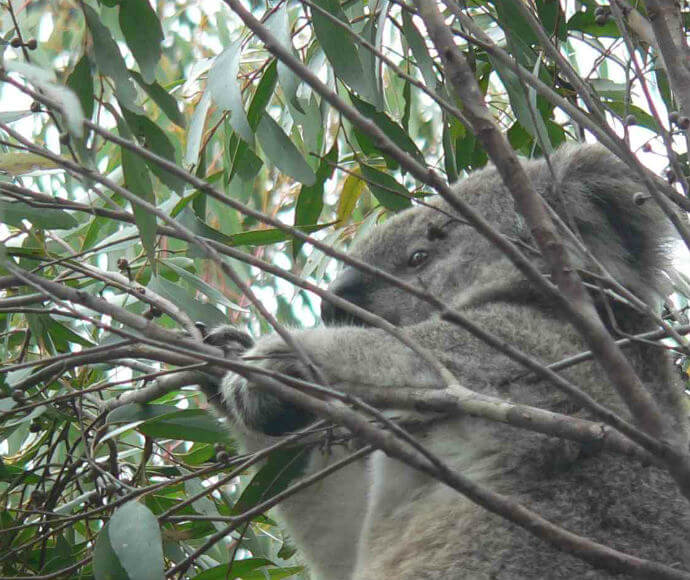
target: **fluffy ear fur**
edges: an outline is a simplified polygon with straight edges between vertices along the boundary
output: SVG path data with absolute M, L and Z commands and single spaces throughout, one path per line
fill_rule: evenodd
M 670 244 L 674 238 L 670 222 L 653 202 L 637 205 L 634 194 L 646 191 L 643 185 L 634 179 L 630 169 L 600 146 L 579 147 L 571 145 L 557 151 L 551 162 L 553 175 L 544 161 L 532 162 L 534 179 L 545 200 L 555 209 L 565 223 L 572 226 L 590 251 L 620 283 L 644 297 L 652 290 L 661 290 L 661 273 L 670 267 Z M 570 251 L 583 267 L 592 267 L 571 242 Z
M 281 518 L 299 545 L 317 580 L 528 578 L 608 578 L 613 576 L 559 551 L 474 504 L 444 486 L 383 455 L 375 454 L 367 464 L 354 464 L 280 505 Z M 690 571 L 690 510 L 671 479 L 663 471 L 583 446 L 469 416 L 459 416 L 434 422 L 419 436 L 449 467 L 514 498 L 570 530 L 622 551 Z M 353 248 L 353 255 L 412 284 L 419 284 L 481 326 L 547 364 L 588 349 L 558 311 L 523 279 L 503 255 L 438 200 L 435 207 L 417 207 L 393 217 Z M 557 151 L 549 161 L 528 161 L 524 165 L 535 186 L 565 222 L 571 224 L 594 256 L 623 283 L 647 298 L 646 289 L 659 286 L 660 273 L 667 263 L 668 228 L 651 203 L 636 207 L 632 196 L 641 189 L 621 163 L 598 146 L 569 147 Z M 348 268 L 332 287 L 336 293 L 396 324 L 443 361 L 461 384 L 478 392 L 581 417 L 589 415 L 549 383 L 525 377 L 523 369 L 470 334 L 438 318 L 429 305 L 380 280 Z M 295 332 L 294 338 L 334 388 L 360 395 L 378 389 L 431 389 L 443 386 L 438 375 L 406 347 L 380 329 L 346 325 L 347 318 L 336 309 L 326 307 L 324 316 L 333 326 Z M 313 419 L 302 411 L 269 396 L 245 379 L 231 374 L 222 387 L 223 404 L 247 450 L 255 450 Z M 630 360 L 661 407 L 680 444 L 688 444 L 688 424 L 681 389 L 665 352 L 640 342 L 628 350 Z M 456 194 L 475 206 L 500 232 L 529 244 L 531 239 L 495 169 L 489 167 L 456 184 Z M 299 360 L 277 336 L 262 338 L 248 353 L 262 366 L 299 376 L 307 376 Z M 588 361 L 563 373 L 600 402 L 625 415 L 627 411 L 596 365 Z M 629 331 L 641 331 L 654 325 L 630 309 L 616 311 Z M 313 450 L 309 470 L 315 470 L 346 453 L 337 447 L 329 453 Z M 577 264 L 589 267 L 587 255 L 574 253 Z M 529 255 L 539 265 L 539 253 Z

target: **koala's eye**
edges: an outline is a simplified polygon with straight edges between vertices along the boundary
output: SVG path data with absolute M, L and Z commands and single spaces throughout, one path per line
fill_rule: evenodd
M 417 267 L 424 263 L 428 259 L 429 255 L 428 251 L 422 250 L 417 250 L 412 253 L 408 261 L 408 265 L 411 267 Z

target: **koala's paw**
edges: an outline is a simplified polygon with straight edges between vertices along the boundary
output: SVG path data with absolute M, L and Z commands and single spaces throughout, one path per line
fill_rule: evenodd
M 222 325 L 212 329 L 206 334 L 202 328 L 204 336 L 204 342 L 213 346 L 217 346 L 223 350 L 226 356 L 238 356 L 254 346 L 254 340 L 250 335 L 230 325 Z
M 229 325 L 217 326 L 209 332 L 203 323 L 196 323 L 197 328 L 201 331 L 205 343 L 221 348 L 226 358 L 237 358 L 254 345 L 254 341 L 250 335 Z M 225 404 L 222 394 L 222 379 L 214 374 L 201 372 L 199 383 L 201 389 L 205 394 L 209 403 L 222 415 L 228 415 L 230 411 Z
M 230 373 L 225 379 L 224 388 L 225 403 L 234 417 L 250 430 L 272 436 L 280 436 L 301 429 L 315 420 L 314 415 L 290 403 L 265 392 L 244 377 Z M 243 358 L 256 366 L 299 378 L 306 378 L 307 374 L 302 363 L 283 341 L 275 337 L 270 337 L 261 341 L 253 348 L 246 352 Z

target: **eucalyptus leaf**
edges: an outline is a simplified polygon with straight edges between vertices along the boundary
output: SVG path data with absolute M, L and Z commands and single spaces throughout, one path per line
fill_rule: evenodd
M 388 209 L 395 211 L 401 210 L 411 206 L 410 195 L 408 191 L 389 174 L 378 170 L 360 162 L 360 168 L 369 188 L 372 193 L 381 204 Z
M 283 47 L 289 50 L 292 55 L 296 56 L 292 43 L 287 3 L 282 3 L 275 11 L 266 22 L 266 24 Z M 277 69 L 279 82 L 282 90 L 286 98 L 300 113 L 305 113 L 297 97 L 297 91 L 301 81 L 297 75 L 288 67 L 283 62 L 278 62 Z
M 164 580 L 164 565 L 161 534 L 157 519 L 144 505 L 136 501 L 130 501 L 115 510 L 108 523 L 108 540 L 118 561 L 130 580 Z
M 337 77 L 356 90 L 361 92 L 364 76 L 364 72 L 357 48 L 350 35 L 345 29 L 334 22 L 326 15 L 317 9 L 312 9 L 311 16 L 315 34 L 319 43 L 327 57 Z M 349 26 L 348 19 L 337 0 L 317 0 L 313 3 L 334 17 L 345 25 Z
M 70 229 L 78 225 L 77 220 L 68 213 L 66 211 L 52 208 L 34 207 L 22 202 L 16 202 L 5 200 L 0 200 L 0 222 L 15 226 L 21 226 L 24 219 L 31 222 L 34 227 L 49 230 L 61 230 Z
M 241 53 L 241 41 L 237 41 L 223 51 L 215 60 L 208 74 L 208 80 L 207 89 L 212 99 L 220 108 L 228 111 L 230 116 L 229 121 L 234 130 L 248 143 L 253 143 L 254 136 L 245 113 L 238 76 Z
M 91 64 L 85 53 L 79 60 L 68 77 L 66 84 L 77 96 L 80 102 L 85 118 L 91 118 L 94 107 L 93 80 L 91 69 Z
M 120 27 L 127 44 L 139 66 L 144 81 L 149 84 L 155 82 L 155 70 L 162 53 L 161 46 L 163 39 L 163 32 L 158 17 L 147 0 L 121 0 L 119 15 Z
M 257 128 L 257 137 L 265 153 L 278 169 L 297 180 L 306 185 L 313 185 L 316 180 L 316 176 L 301 154 L 279 125 L 265 112 Z
M 198 160 L 206 117 L 211 104 L 211 96 L 209 91 L 205 91 L 202 95 L 195 109 L 188 129 L 186 146 L 185 150 L 184 161 L 187 166 L 196 165 Z
M 104 74 L 113 80 L 113 89 L 124 106 L 137 112 L 140 108 L 136 105 L 137 93 L 119 49 L 110 32 L 101 22 L 98 14 L 90 5 L 82 4 L 86 22 L 93 40 L 94 56 L 99 69 Z
M 136 71 L 129 71 L 132 76 L 139 85 L 160 108 L 171 121 L 183 129 L 186 124 L 185 119 L 178 107 L 177 100 L 162 86 L 156 82 L 146 83 L 141 74 Z

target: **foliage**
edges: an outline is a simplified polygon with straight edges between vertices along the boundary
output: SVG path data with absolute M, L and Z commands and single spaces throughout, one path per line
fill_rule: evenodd
M 262 304 L 284 325 L 309 325 L 317 320 L 318 297 L 291 283 L 300 277 L 313 285 L 328 281 L 333 272 L 328 247 L 338 250 L 382 219 L 431 193 L 372 133 L 355 124 L 296 72 L 278 60 L 227 6 L 214 2 L 126 0 L 15 3 L 8 0 L 2 16 L 0 108 L 0 231 L 4 247 L 0 307 L 0 451 L 0 569 L 6 577 L 132 578 L 277 578 L 303 574 L 292 548 L 265 512 L 265 502 L 299 478 L 300 443 L 278 449 L 253 477 L 247 470 L 253 459 L 239 454 L 229 432 L 207 411 L 203 396 L 169 369 L 196 369 L 203 356 L 188 357 L 189 341 L 200 343 L 195 321 L 210 327 L 226 319 L 259 334 L 271 328 L 257 304 Z M 463 21 L 449 5 L 455 37 L 497 122 L 516 151 L 527 157 L 550 152 L 567 139 L 595 138 L 631 152 L 685 190 L 687 112 L 674 101 L 669 79 L 650 38 L 645 6 L 550 0 L 483 0 L 462 5 Z M 274 39 L 410 159 L 453 180 L 487 163 L 487 155 L 466 122 L 422 23 L 412 6 L 393 0 L 250 2 L 254 15 L 267 25 Z M 136 388 L 156 396 L 128 399 Z M 320 249 L 305 241 L 305 233 L 324 243 Z M 546 46 L 555 46 L 562 56 L 558 61 Z

